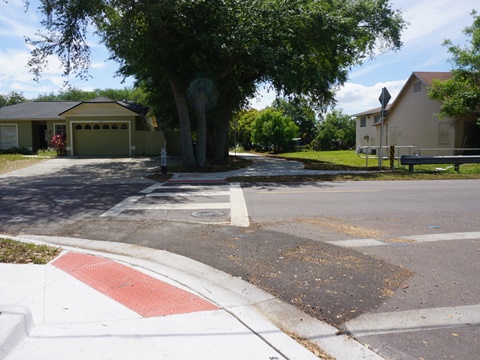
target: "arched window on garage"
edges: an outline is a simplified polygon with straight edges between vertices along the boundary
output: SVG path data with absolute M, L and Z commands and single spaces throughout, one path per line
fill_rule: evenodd
M 127 124 L 122 124 L 121 127 L 121 129 L 128 129 L 128 128 Z
M 94 131 L 95 130 L 99 130 L 100 129 L 100 125 L 96 124 L 93 126 Z
M 92 129 L 91 125 L 87 124 L 88 125 L 85 125 L 84 129 L 87 130 L 91 130 Z
M 75 130 L 82 130 L 83 129 L 82 125 L 78 124 L 75 126 Z
M 119 129 L 119 128 L 118 124 L 113 124 L 111 128 L 112 129 Z
M 105 124 L 104 124 L 102 128 L 102 129 L 106 129 L 106 130 L 110 129 L 109 125 Z

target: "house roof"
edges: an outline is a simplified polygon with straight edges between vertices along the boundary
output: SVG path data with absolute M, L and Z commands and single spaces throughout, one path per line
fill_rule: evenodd
M 149 108 L 137 103 L 126 101 L 118 101 L 110 99 L 106 97 L 98 97 L 93 99 L 81 102 L 75 105 L 71 108 L 67 109 L 59 114 L 61 115 L 66 112 L 74 108 L 83 104 L 90 104 L 95 103 L 99 104 L 110 103 L 114 103 L 119 105 L 139 115 L 146 116 L 148 112 Z
M 55 119 L 64 120 L 59 114 L 79 104 L 81 102 L 67 101 L 57 101 L 53 102 L 47 101 L 32 101 L 30 102 L 25 102 L 0 108 L 0 120 L 40 120 Z
M 378 113 L 380 113 L 381 109 L 381 107 L 377 107 L 377 108 L 372 109 L 359 113 L 352 115 L 353 117 L 357 117 L 361 116 L 370 115 Z M 390 104 L 386 106 L 387 111 L 391 106 L 391 104 Z
M 443 81 L 448 79 L 452 76 L 452 72 L 420 72 L 414 71 L 407 80 L 397 96 L 395 100 L 392 105 L 392 112 L 399 102 L 399 99 L 401 99 L 406 91 L 408 91 L 408 85 L 415 77 L 419 80 L 427 87 L 431 86 L 433 80 L 436 79 Z
M 91 100 L 80 102 L 82 101 L 33 101 L 25 102 L 0 108 L 0 120 L 64 120 L 62 114 L 84 103 L 116 103 L 121 106 L 140 115 L 146 116 L 148 108 L 142 105 L 134 103 L 122 101 L 115 101 L 102 96 Z
M 450 78 L 451 78 L 452 74 L 451 72 L 413 72 L 412 75 L 414 75 L 422 82 L 427 86 L 431 86 L 432 80 L 437 79 L 441 81 L 444 81 Z
M 385 108 L 388 110 L 392 107 L 397 104 L 398 100 L 406 90 L 407 85 L 414 76 L 421 81 L 427 87 L 431 86 L 433 80 L 436 79 L 443 81 L 447 80 L 452 76 L 452 72 L 422 72 L 414 71 L 407 80 L 393 103 L 389 105 Z M 363 112 L 352 115 L 352 116 L 356 117 L 378 113 L 381 111 L 381 107 L 371 109 Z

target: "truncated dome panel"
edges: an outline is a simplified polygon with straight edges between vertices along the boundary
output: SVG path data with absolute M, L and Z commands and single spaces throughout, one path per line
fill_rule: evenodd
M 189 292 L 183 290 L 129 267 L 108 259 L 86 254 L 69 252 L 55 260 L 52 264 L 89 286 L 141 315 L 145 317 L 152 317 L 212 310 L 218 309 L 215 305 Z

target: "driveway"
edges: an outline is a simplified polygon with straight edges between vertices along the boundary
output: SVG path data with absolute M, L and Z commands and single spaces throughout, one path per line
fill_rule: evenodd
M 10 183 L 27 181 L 30 183 L 34 182 L 38 184 L 118 184 L 139 183 L 150 184 L 155 182 L 144 178 L 148 173 L 159 167 L 159 160 L 152 158 L 77 158 L 63 157 L 52 159 L 15 171 L 0 176 L 0 183 Z

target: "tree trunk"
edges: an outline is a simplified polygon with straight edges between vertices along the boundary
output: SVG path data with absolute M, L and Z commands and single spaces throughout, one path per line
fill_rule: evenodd
M 228 138 L 230 122 L 232 117 L 233 106 L 230 104 L 226 104 L 218 122 L 217 129 L 216 139 L 215 144 L 215 164 L 222 165 L 228 163 L 229 157 Z
M 180 127 L 180 131 L 182 155 L 182 166 L 184 170 L 189 171 L 194 171 L 196 168 L 196 163 L 194 154 L 193 149 L 191 129 L 190 120 L 186 98 L 184 93 L 180 89 L 176 79 L 171 79 L 170 82 L 171 88 L 174 96 L 178 114 Z
M 205 104 L 205 100 L 204 96 L 199 96 L 196 101 L 196 106 L 197 128 L 197 139 L 196 152 L 197 162 L 200 168 L 204 168 L 206 165 L 206 152 L 207 130 L 206 111 Z

